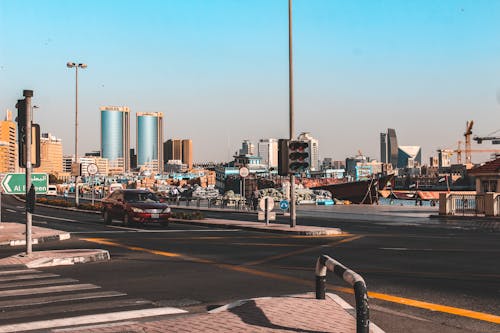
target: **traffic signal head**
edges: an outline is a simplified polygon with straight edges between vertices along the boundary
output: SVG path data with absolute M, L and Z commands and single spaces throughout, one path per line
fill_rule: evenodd
M 310 148 L 308 142 L 300 141 L 290 141 L 288 145 L 288 171 L 292 174 L 297 173 L 304 172 L 308 170 L 310 166 Z
M 21 132 L 21 130 L 24 132 L 26 124 L 26 104 L 24 99 L 18 100 L 16 107 L 18 110 L 18 114 L 16 120 L 18 123 L 18 127 Z

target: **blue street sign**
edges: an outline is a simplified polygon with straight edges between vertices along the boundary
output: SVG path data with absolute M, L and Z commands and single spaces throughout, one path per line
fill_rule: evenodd
M 281 200 L 280 203 L 280 208 L 283 210 L 287 210 L 289 207 L 289 202 L 286 200 Z

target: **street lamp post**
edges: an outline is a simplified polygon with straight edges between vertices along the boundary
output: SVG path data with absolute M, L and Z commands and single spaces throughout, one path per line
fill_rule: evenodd
M 293 140 L 295 135 L 294 132 L 294 115 L 293 92 L 293 61 L 292 38 L 292 0 L 288 0 L 288 5 L 289 41 L 289 136 L 290 140 Z M 296 206 L 295 191 L 294 187 L 295 183 L 295 177 L 292 172 L 290 175 L 290 227 L 296 227 Z
M 83 63 L 68 62 L 67 65 L 68 68 L 75 68 L 75 163 L 79 164 L 78 159 L 78 68 L 86 69 L 87 65 Z M 75 178 L 75 205 L 78 206 L 79 202 L 78 190 L 78 186 L 79 174 Z

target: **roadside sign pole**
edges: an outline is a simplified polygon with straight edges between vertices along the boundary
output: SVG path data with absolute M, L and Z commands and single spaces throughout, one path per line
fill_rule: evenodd
M 268 201 L 266 197 L 265 204 L 265 216 L 266 226 L 269 225 L 269 216 L 268 205 Z
M 288 4 L 289 42 L 289 132 L 290 140 L 294 140 L 294 115 L 293 92 L 293 68 L 292 35 L 292 0 L 289 0 Z M 295 195 L 295 191 L 294 187 L 295 183 L 295 176 L 292 174 L 290 174 L 290 227 L 294 228 L 296 225 L 296 218 Z
M 33 90 L 23 90 L 23 96 L 25 97 L 26 127 L 25 137 L 26 155 L 26 189 L 25 197 L 26 201 L 26 254 L 31 256 L 32 250 L 32 215 L 28 208 L 28 193 L 31 187 L 31 175 L 32 169 L 31 156 L 31 152 L 32 134 L 31 130 L 32 125 L 31 112 L 31 98 L 33 95 Z

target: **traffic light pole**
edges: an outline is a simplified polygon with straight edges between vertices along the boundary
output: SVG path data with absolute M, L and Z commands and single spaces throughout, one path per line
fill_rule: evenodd
M 32 170 L 31 153 L 32 134 L 32 130 L 31 105 L 31 98 L 33 95 L 33 90 L 23 90 L 23 96 L 25 97 L 26 127 L 25 137 L 26 155 L 26 173 L 25 171 L 26 179 L 26 194 L 25 198 L 26 202 L 26 254 L 29 255 L 32 253 L 32 213 L 28 210 L 29 195 L 29 191 L 31 187 L 31 174 Z
M 294 140 L 294 115 L 293 92 L 293 77 L 292 36 L 292 0 L 288 0 L 288 5 L 289 31 L 289 132 L 290 140 Z M 290 175 L 290 227 L 293 228 L 296 226 L 296 212 L 295 187 L 294 189 L 295 181 L 295 177 L 292 172 Z

